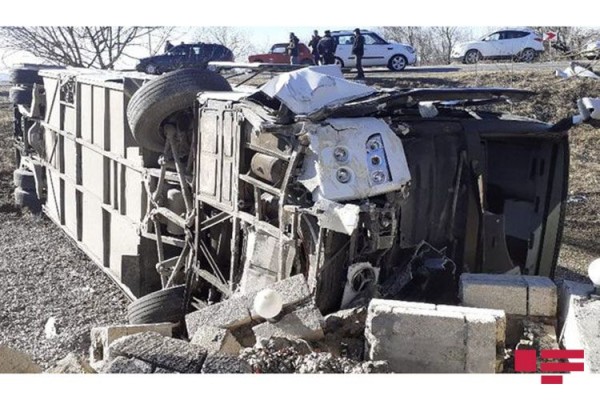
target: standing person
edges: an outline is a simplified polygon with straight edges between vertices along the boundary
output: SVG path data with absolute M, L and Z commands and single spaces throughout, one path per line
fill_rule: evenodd
M 323 64 L 328 65 L 335 64 L 335 53 L 337 45 L 331 35 L 330 31 L 326 30 L 323 38 L 319 41 L 318 46 L 318 51 L 320 55 L 323 59 Z
M 352 49 L 352 53 L 356 58 L 356 62 L 357 74 L 356 79 L 364 79 L 364 73 L 362 65 L 362 59 L 364 55 L 364 48 L 365 40 L 361 33 L 359 28 L 356 28 L 354 31 L 355 38 Z
M 291 33 L 290 34 L 290 41 L 288 47 L 287 46 L 288 53 L 290 56 L 290 62 L 292 65 L 295 64 L 299 64 L 299 40 L 293 32 Z
M 168 39 L 165 44 L 164 51 L 166 54 L 172 47 L 173 49 L 173 45 L 172 44 Z
M 322 39 L 318 33 L 318 30 L 314 30 L 313 35 L 309 43 L 309 48 L 310 46 L 312 50 L 311 52 L 313 57 L 314 65 L 319 65 L 320 61 L 320 56 L 318 48 L 319 41 Z

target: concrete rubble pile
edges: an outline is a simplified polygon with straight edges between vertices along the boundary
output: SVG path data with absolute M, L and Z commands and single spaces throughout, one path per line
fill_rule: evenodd
M 594 323 L 600 316 L 600 302 L 592 285 L 563 281 L 556 284 L 548 278 L 513 275 L 463 274 L 460 279 L 459 292 L 460 305 L 444 305 L 372 298 L 367 306 L 346 309 L 324 316 L 315 306 L 304 277 L 300 275 L 275 283 L 268 288 L 280 295 L 282 307 L 277 316 L 267 319 L 259 315 L 255 301 L 260 293 L 249 293 L 207 306 L 186 315 L 187 338 L 180 324 L 168 323 L 108 326 L 91 329 L 90 361 L 71 353 L 45 373 L 387 373 L 391 372 L 422 373 L 483 373 L 514 372 L 512 353 L 515 348 L 540 350 L 564 348 L 585 350 L 585 371 L 599 372 L 599 335 Z M 39 373 L 44 371 L 25 354 L 0 345 L 0 373 Z

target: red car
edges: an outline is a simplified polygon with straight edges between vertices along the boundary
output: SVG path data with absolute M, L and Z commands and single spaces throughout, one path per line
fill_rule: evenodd
M 290 57 L 287 53 L 287 49 L 288 43 L 277 43 L 272 46 L 270 52 L 265 54 L 250 55 L 248 58 L 249 62 L 269 63 L 286 64 L 290 64 Z M 310 50 L 304 43 L 299 43 L 299 60 L 301 64 L 312 65 L 313 63 L 313 58 Z

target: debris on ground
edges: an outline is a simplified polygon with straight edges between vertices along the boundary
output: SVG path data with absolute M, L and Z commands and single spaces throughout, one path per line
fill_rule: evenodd
M 590 68 L 575 62 L 572 62 L 569 67 L 564 70 L 556 70 L 555 75 L 562 78 L 581 77 L 589 78 L 599 80 L 600 76 L 594 72 Z
M 64 374 L 73 374 L 92 373 L 96 373 L 95 369 L 91 367 L 91 366 L 85 358 L 75 355 L 77 354 L 69 353 L 65 358 L 57 362 L 56 365 L 46 371 L 47 373 Z

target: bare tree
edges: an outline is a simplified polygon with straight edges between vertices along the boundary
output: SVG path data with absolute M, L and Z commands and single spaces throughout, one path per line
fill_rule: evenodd
M 212 27 L 206 27 L 198 28 L 193 39 L 204 42 L 222 44 L 231 50 L 236 58 L 240 60 L 245 60 L 248 55 L 256 51 L 256 49 L 249 37 L 247 33 L 239 29 L 233 27 L 219 26 Z
M 471 35 L 468 29 L 454 26 L 437 26 L 431 27 L 409 26 L 397 26 L 393 27 L 383 27 L 382 29 L 386 38 L 399 42 L 408 44 L 417 49 L 419 60 L 422 65 L 446 63 L 450 63 L 452 48 L 459 42 L 465 39 Z
M 447 64 L 451 64 L 451 56 L 453 47 L 459 42 L 463 40 L 466 36 L 465 30 L 463 28 L 454 26 L 436 26 L 431 28 L 439 44 L 438 47 L 442 61 Z
M 32 26 L 30 27 L 0 27 L 0 46 L 6 49 L 25 51 L 35 56 L 56 64 L 80 67 L 94 67 L 104 69 L 113 69 L 116 62 L 125 57 L 132 57 L 126 52 L 129 47 L 138 43 L 159 27 L 82 27 L 64 26 L 60 27 L 42 26 Z

